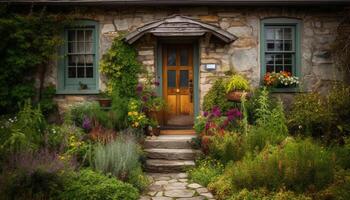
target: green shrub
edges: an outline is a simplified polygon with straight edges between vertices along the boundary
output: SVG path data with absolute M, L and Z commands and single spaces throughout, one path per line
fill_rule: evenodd
M 238 106 L 234 103 L 227 100 L 226 96 L 226 92 L 224 80 L 222 78 L 218 78 L 213 84 L 213 85 L 208 92 L 204 97 L 203 104 L 202 106 L 204 111 L 210 111 L 216 106 L 217 106 L 224 112 L 228 111 L 229 109 L 233 107 L 237 107 Z
M 251 156 L 247 156 L 242 160 L 229 169 L 230 173 L 229 173 L 233 186 L 238 189 L 244 188 L 251 189 L 255 189 L 261 187 L 266 187 L 272 190 L 280 188 L 284 186 L 288 189 L 296 191 L 304 191 L 312 187 L 319 189 L 323 188 L 333 181 L 334 168 L 330 152 L 309 140 L 296 140 L 290 139 L 285 142 L 284 147 L 271 147 L 267 148 L 255 157 Z
M 310 197 L 305 196 L 301 194 L 295 194 L 294 192 L 288 191 L 284 191 L 282 190 L 278 192 L 269 192 L 268 190 L 261 188 L 263 189 L 254 190 L 250 191 L 246 189 L 244 189 L 232 195 L 232 197 L 228 199 L 231 200 L 279 200 L 312 200 L 312 198 Z
M 223 165 L 220 163 L 214 160 L 208 159 L 204 159 L 206 160 L 199 160 L 195 168 L 189 170 L 188 172 L 190 179 L 197 183 L 202 184 L 200 185 L 206 186 L 211 182 L 215 180 L 223 171 Z
M 335 145 L 331 148 L 334 153 L 336 158 L 336 162 L 341 168 L 346 169 L 350 169 L 350 138 L 345 138 L 344 141 L 345 142 L 344 145 Z
M 0 47 L 1 76 L 0 77 L 0 115 L 18 111 L 18 106 L 28 99 L 35 97 L 34 76 L 38 71 L 41 76 L 45 71 L 45 67 L 50 65 L 47 62 L 57 55 L 57 47 L 62 44 L 62 39 L 60 34 L 65 24 L 63 16 L 57 17 L 57 15 L 48 15 L 45 11 L 36 12 L 34 11 L 29 14 L 16 14 L 6 7 L 8 5 L 1 5 L 0 12 L 0 36 L 2 40 Z M 43 84 L 43 79 L 39 79 L 39 85 Z
M 84 169 L 79 172 L 75 173 L 71 173 L 66 179 L 64 185 L 64 192 L 60 193 L 59 199 L 65 199 L 78 200 L 82 199 L 89 200 L 137 200 L 139 196 L 138 190 L 128 183 L 124 183 L 120 181 L 113 177 L 108 177 L 101 174 L 88 169 Z
M 56 87 L 53 85 L 46 87 L 42 92 L 39 102 L 38 102 L 42 111 L 45 116 L 48 116 L 49 114 L 57 109 L 57 105 L 56 102 L 53 101 L 53 99 L 56 94 Z
M 350 188 L 350 171 L 348 170 L 341 170 L 343 169 L 339 170 L 335 173 L 335 179 L 333 183 L 323 190 L 315 193 L 316 194 L 312 194 L 314 197 L 314 199 L 323 200 L 333 199 L 336 200 L 346 200 L 350 199 L 350 192 L 349 194 Z
M 244 138 L 239 135 L 235 133 L 225 133 L 223 136 L 219 135 L 213 136 L 209 144 L 209 154 L 214 158 L 221 161 L 224 164 L 229 162 L 230 161 L 237 161 L 243 158 L 245 154 L 246 147 L 245 146 Z
M 2 122 L 0 129 L 0 152 L 7 153 L 23 151 L 26 150 L 37 149 L 44 144 L 44 139 L 43 135 L 47 125 L 43 115 L 40 108 L 36 108 L 32 107 L 31 102 L 27 101 L 22 107 L 18 114 L 14 117 Z
M 243 90 L 248 91 L 250 88 L 248 80 L 243 77 L 242 75 L 237 75 L 237 74 L 230 77 L 230 78 L 226 84 L 225 86 L 226 90 L 226 93 L 228 93 L 234 90 Z
M 327 110 L 327 106 L 324 101 L 320 94 L 316 93 L 311 93 L 307 94 L 300 94 L 295 97 L 295 101 L 293 102 L 288 121 L 288 125 L 293 132 L 300 134 L 310 136 L 320 136 L 325 135 L 326 132 L 329 132 L 329 124 L 331 120 L 331 113 Z
M 57 196 L 62 190 L 64 183 L 63 177 L 60 175 L 65 171 L 70 171 L 75 168 L 74 163 L 69 160 L 66 162 L 60 159 L 56 153 L 44 150 L 33 152 L 24 152 L 13 154 L 4 162 L 2 174 L 0 174 L 0 199 L 16 199 L 20 200 L 31 199 L 35 199 L 39 200 L 44 199 L 56 199 Z

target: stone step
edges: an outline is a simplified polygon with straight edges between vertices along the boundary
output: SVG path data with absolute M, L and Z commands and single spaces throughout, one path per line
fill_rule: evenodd
M 181 172 L 186 171 L 187 168 L 190 167 L 194 166 L 195 164 L 193 160 L 167 160 L 153 159 L 150 159 L 146 160 L 146 171 L 149 172 L 158 172 L 156 173 L 163 172 Z
M 191 144 L 191 140 L 185 139 L 175 139 L 167 138 L 163 139 L 161 138 L 158 138 L 154 139 L 146 139 L 144 143 L 144 148 L 149 149 L 154 148 L 173 149 L 188 149 L 192 148 Z
M 199 150 L 187 149 L 174 149 L 156 148 L 151 148 L 143 150 L 145 151 L 148 158 L 152 159 L 156 159 L 175 160 L 193 160 L 198 156 L 200 155 L 200 151 Z

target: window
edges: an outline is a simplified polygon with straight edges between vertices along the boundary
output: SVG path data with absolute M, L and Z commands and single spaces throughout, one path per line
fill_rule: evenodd
M 270 19 L 266 19 L 262 20 L 261 27 L 261 67 L 262 77 L 268 72 L 275 72 L 286 71 L 291 72 L 293 76 L 299 76 L 299 69 L 301 64 L 300 59 L 300 21 L 295 19 L 277 18 Z
M 64 33 L 64 42 L 65 44 L 61 51 L 63 56 L 61 60 L 59 71 L 59 84 L 58 93 L 98 93 L 98 72 L 97 68 L 98 60 L 98 26 L 97 22 L 85 20 L 76 22 L 73 26 L 65 28 Z

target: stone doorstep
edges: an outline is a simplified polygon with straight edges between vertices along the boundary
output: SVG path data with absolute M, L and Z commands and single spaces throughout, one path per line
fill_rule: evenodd
M 144 144 L 144 148 L 148 149 L 153 148 L 157 148 L 174 149 L 190 149 L 191 147 L 190 140 L 186 139 L 175 139 L 177 138 L 171 139 L 160 139 L 156 138 L 158 139 L 146 139 Z
M 146 161 L 146 171 L 151 172 L 176 172 L 185 171 L 187 167 L 190 167 L 195 165 L 194 161 L 192 160 L 167 160 L 153 159 L 149 159 L 147 160 Z
M 200 150 L 186 149 L 169 149 L 153 148 L 149 148 L 151 149 L 147 149 L 143 150 L 145 151 L 148 158 L 152 159 L 156 159 L 175 160 L 193 160 L 198 156 L 201 154 Z

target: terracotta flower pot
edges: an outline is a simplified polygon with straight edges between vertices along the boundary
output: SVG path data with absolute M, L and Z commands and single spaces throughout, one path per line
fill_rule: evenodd
M 106 108 L 111 107 L 111 99 L 107 98 L 101 98 L 97 100 L 99 103 L 101 107 Z
M 232 91 L 230 92 L 226 95 L 226 97 L 227 99 L 233 101 L 237 102 L 241 102 L 241 99 L 244 94 L 247 97 L 249 97 L 248 93 L 249 95 L 249 93 L 245 91 Z

